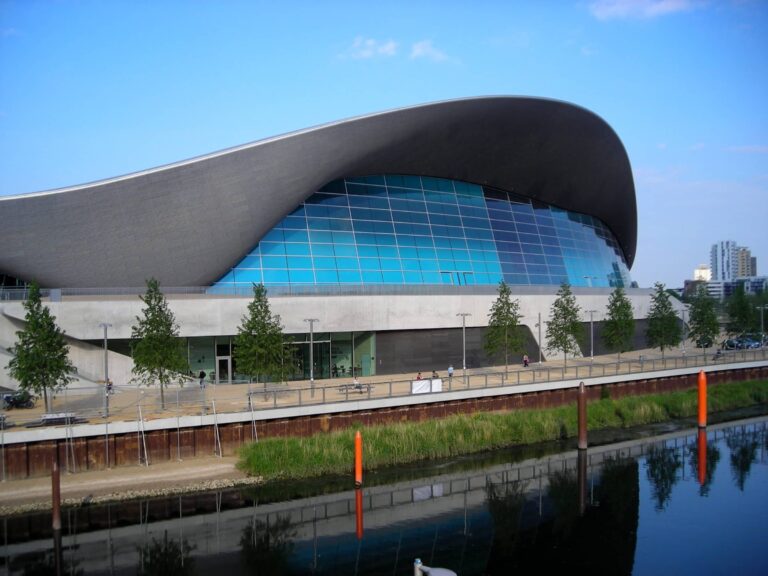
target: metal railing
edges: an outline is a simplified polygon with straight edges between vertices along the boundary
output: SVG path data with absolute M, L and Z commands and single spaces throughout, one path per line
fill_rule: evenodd
M 381 377 L 360 378 L 358 383 L 340 379 L 317 381 L 313 387 L 307 381 L 265 384 L 239 383 L 199 386 L 196 382 L 168 387 L 161 392 L 158 387 L 145 387 L 134 384 L 114 385 L 109 400 L 109 421 L 136 421 L 140 411 L 142 419 L 169 418 L 210 413 L 214 401 L 218 416 L 228 413 L 252 413 L 295 407 L 311 406 L 367 400 L 420 397 L 412 388 L 413 380 Z M 768 348 L 756 349 L 661 356 L 648 354 L 616 361 L 607 361 L 607 357 L 568 360 L 567 365 L 534 364 L 527 368 L 516 368 L 507 372 L 496 369 L 471 369 L 463 376 L 459 370 L 450 378 L 440 379 L 440 392 L 430 392 L 433 397 L 450 392 L 480 390 L 528 384 L 553 383 L 565 380 L 577 380 L 747 362 L 768 361 Z M 104 386 L 66 389 L 52 397 L 47 411 L 41 398 L 33 409 L 11 409 L 0 413 L 0 427 L 6 430 L 10 427 L 36 427 L 104 422 Z

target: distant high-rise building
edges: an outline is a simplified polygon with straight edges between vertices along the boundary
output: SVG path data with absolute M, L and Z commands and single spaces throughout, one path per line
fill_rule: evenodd
M 712 273 L 711 272 L 711 268 L 705 264 L 700 264 L 694 271 L 693 279 L 696 281 L 705 281 L 707 282 L 711 280 Z
M 753 260 L 757 260 L 752 257 L 749 248 L 739 247 L 737 250 L 737 277 L 748 277 L 755 276 L 756 272 L 753 268 Z
M 711 281 L 719 282 L 734 280 L 738 275 L 738 252 L 739 248 L 734 241 L 721 241 L 713 245 L 711 249 L 710 263 L 711 273 Z

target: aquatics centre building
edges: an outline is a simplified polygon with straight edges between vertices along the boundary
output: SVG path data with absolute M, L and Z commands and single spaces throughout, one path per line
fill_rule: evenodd
M 634 186 L 628 155 L 612 127 L 590 111 L 561 101 L 519 97 L 481 97 L 427 104 L 335 122 L 130 175 L 59 190 L 0 198 L 0 273 L 8 284 L 37 281 L 46 291 L 48 305 L 71 340 L 72 356 L 82 379 L 100 379 L 103 324 L 109 324 L 110 372 L 116 380 L 129 377 L 131 363 L 127 344 L 147 278 L 157 277 L 186 339 L 191 373 L 203 370 L 222 383 L 237 377 L 231 344 L 256 282 L 267 286 L 271 306 L 296 346 L 295 378 L 309 377 L 309 331 L 312 335 L 315 377 L 350 374 L 368 375 L 437 370 L 462 363 L 462 322 L 468 367 L 490 363 L 482 349 L 482 337 L 500 280 L 510 285 L 521 306 L 532 358 L 539 352 L 540 332 L 560 283 L 570 283 L 583 310 L 602 314 L 613 287 L 626 287 L 639 319 L 647 312 L 648 290 L 631 289 L 630 270 L 636 251 L 637 222 Z M 4 288 L 0 308 L 0 349 L 6 355 L 25 316 L 15 288 Z

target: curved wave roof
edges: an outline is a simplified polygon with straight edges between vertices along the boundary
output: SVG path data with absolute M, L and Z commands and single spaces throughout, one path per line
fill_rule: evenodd
M 209 286 L 238 261 L 284 216 L 324 184 L 340 178 L 384 173 L 442 177 L 501 188 L 569 210 L 594 215 L 612 230 L 631 268 L 635 255 L 637 230 L 635 192 L 629 161 L 621 141 L 607 123 L 586 109 L 559 101 L 522 97 L 482 97 L 427 104 L 345 120 L 257 142 L 191 160 L 114 179 L 48 192 L 0 199 L 0 272 L 51 287 L 103 287 L 142 286 L 146 278 L 157 277 L 164 286 Z

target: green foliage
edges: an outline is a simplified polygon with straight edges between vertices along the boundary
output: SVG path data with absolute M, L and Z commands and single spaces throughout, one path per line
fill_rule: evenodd
M 490 356 L 503 350 L 505 362 L 505 372 L 507 368 L 509 352 L 524 352 L 524 336 L 519 326 L 522 316 L 518 299 L 512 300 L 510 290 L 507 284 L 502 280 L 499 285 L 497 299 L 493 304 L 489 313 L 489 326 L 486 332 L 484 346 L 486 353 Z
M 366 428 L 363 434 L 363 447 L 367 471 L 421 460 L 451 457 L 509 446 L 557 440 L 564 436 L 573 438 L 577 433 L 577 413 L 575 405 L 541 410 L 516 410 L 508 412 L 485 412 L 417 422 L 400 423 Z M 340 431 L 308 437 L 283 437 L 265 438 L 245 446 L 240 453 L 239 468 L 251 474 L 263 477 L 265 481 L 287 478 L 299 478 L 351 472 L 353 465 L 354 427 Z M 687 391 L 589 402 L 587 413 L 589 430 L 626 427 L 695 416 L 697 412 L 696 389 Z M 763 403 L 768 399 L 768 380 L 723 384 L 711 387 L 709 391 L 710 412 L 748 406 Z
M 146 306 L 142 311 L 142 317 L 136 316 L 137 325 L 132 326 L 131 347 L 134 364 L 133 370 L 134 380 L 146 385 L 160 384 L 162 406 L 164 410 L 164 388 L 173 381 L 184 382 L 184 375 L 188 370 L 188 362 L 178 335 L 179 328 L 156 279 L 152 278 L 147 281 L 147 293 L 139 297 Z
M 290 359 L 286 358 L 287 352 L 279 316 L 272 316 L 264 284 L 253 284 L 254 298 L 249 304 L 247 314 L 243 316 L 235 341 L 234 355 L 238 371 L 247 375 L 258 382 L 263 378 L 266 386 L 266 380 L 271 377 L 283 378 L 285 370 L 291 365 Z
M 571 438 L 578 433 L 576 406 L 560 406 L 544 410 L 516 410 L 509 412 L 481 412 L 469 415 L 464 414 L 445 418 L 368 427 L 363 433 L 363 449 L 366 470 L 427 459 L 445 458 L 508 446 L 558 440 L 564 435 Z M 352 471 L 355 427 L 340 431 L 306 437 L 263 438 L 242 448 L 238 468 L 268 481 L 285 478 L 297 478 L 346 473 Z M 623 428 L 678 418 L 691 418 L 697 414 L 696 389 L 686 391 L 590 402 L 587 409 L 588 429 L 593 430 L 608 428 Z M 768 399 L 768 381 L 728 383 L 711 387 L 709 391 L 710 411 L 727 410 L 763 403 Z
M 665 349 L 678 345 L 681 340 L 681 327 L 678 318 L 670 301 L 670 297 L 663 284 L 656 282 L 655 287 L 655 292 L 652 296 L 652 304 L 647 318 L 648 324 L 646 335 L 647 344 L 651 347 L 659 347 L 663 358 Z
M 166 530 L 162 541 L 152 538 L 152 542 L 138 548 L 140 559 L 138 570 L 139 576 L 181 576 L 195 574 L 194 564 L 196 560 L 190 555 L 194 549 L 185 538 L 180 542 L 169 538 Z
M 556 299 L 553 303 L 550 314 L 550 319 L 547 323 L 546 333 L 547 347 L 551 350 L 564 352 L 564 364 L 567 365 L 567 353 L 574 354 L 580 352 L 579 342 L 583 339 L 583 326 L 580 321 L 580 309 L 568 283 L 564 282 L 558 291 Z
M 715 308 L 715 302 L 708 294 L 705 286 L 701 285 L 698 289 L 691 301 L 689 312 L 689 317 L 690 337 L 695 341 L 710 341 L 714 343 L 720 331 L 719 324 Z
M 750 301 L 750 298 L 745 294 L 743 285 L 738 285 L 736 291 L 728 299 L 726 305 L 727 314 L 729 319 L 727 329 L 730 334 L 738 334 L 751 331 L 759 326 L 759 315 Z
M 46 410 L 50 410 L 48 392 L 54 393 L 65 387 L 75 379 L 71 375 L 75 370 L 68 356 L 68 347 L 62 330 L 57 325 L 48 307 L 42 304 L 38 285 L 33 282 L 29 288 L 29 296 L 23 305 L 26 310 L 24 330 L 16 331 L 17 343 L 9 349 L 13 357 L 7 366 L 10 376 L 18 381 L 22 390 L 45 398 Z
M 607 316 L 604 322 L 602 336 L 604 342 L 607 347 L 612 350 L 617 350 L 620 359 L 621 353 L 632 349 L 632 345 L 634 333 L 634 321 L 632 305 L 625 293 L 622 287 L 616 287 L 610 297 L 607 309 Z

